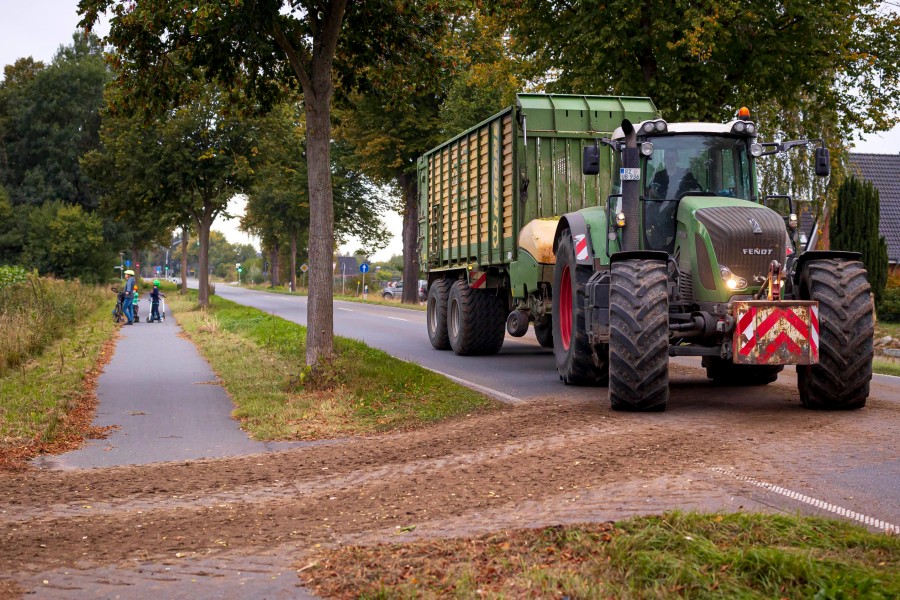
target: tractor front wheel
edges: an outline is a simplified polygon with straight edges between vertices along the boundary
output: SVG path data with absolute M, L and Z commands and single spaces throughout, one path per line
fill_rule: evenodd
M 862 262 L 849 260 L 812 260 L 804 266 L 800 281 L 801 297 L 819 302 L 819 364 L 797 366 L 799 397 L 804 407 L 811 409 L 858 409 L 866 405 L 872 373 L 874 326 L 874 309 L 867 272 Z
M 665 411 L 669 393 L 668 351 L 669 347 L 668 292 L 666 262 L 642 259 L 629 259 L 615 262 L 611 265 L 610 294 L 609 399 L 613 410 L 644 411 Z

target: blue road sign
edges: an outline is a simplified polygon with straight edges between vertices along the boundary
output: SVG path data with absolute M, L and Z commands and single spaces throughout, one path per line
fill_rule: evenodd
M 125 266 L 128 267 L 132 266 L 131 265 L 131 261 L 130 260 L 126 260 L 125 262 Z
M 366 273 L 370 270 L 370 266 L 369 263 L 363 262 L 362 264 L 361 262 L 359 269 L 361 273 Z

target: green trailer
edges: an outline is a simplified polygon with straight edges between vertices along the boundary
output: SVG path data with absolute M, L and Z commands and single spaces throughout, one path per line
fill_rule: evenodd
M 418 160 L 420 263 L 427 275 L 431 292 L 429 333 L 433 346 L 463 354 L 487 354 L 497 352 L 502 344 L 507 317 L 514 312 L 514 333 L 524 332 L 532 321 L 538 338 L 546 347 L 552 344 L 550 329 L 550 288 L 554 263 L 553 242 L 559 218 L 566 213 L 603 205 L 610 191 L 611 178 L 582 175 L 581 161 L 584 148 L 595 144 L 598 138 L 609 136 L 625 117 L 638 121 L 657 117 L 657 110 L 650 98 L 531 94 L 518 94 L 516 103 L 428 152 Z M 453 285 L 460 288 L 452 300 L 474 304 L 460 320 L 445 317 Z M 603 152 L 601 156 L 607 175 L 611 169 L 612 152 Z

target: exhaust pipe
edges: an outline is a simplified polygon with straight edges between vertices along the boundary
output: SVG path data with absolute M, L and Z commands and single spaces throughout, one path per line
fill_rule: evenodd
M 639 207 L 639 178 L 630 177 L 626 174 L 639 173 L 640 163 L 640 157 L 636 140 L 636 133 L 632 124 L 628 119 L 624 119 L 621 124 L 625 138 L 625 145 L 622 158 L 623 170 L 621 174 L 622 198 L 622 210 L 625 216 L 625 226 L 623 230 L 622 242 L 624 251 L 634 251 L 639 249 L 640 212 Z

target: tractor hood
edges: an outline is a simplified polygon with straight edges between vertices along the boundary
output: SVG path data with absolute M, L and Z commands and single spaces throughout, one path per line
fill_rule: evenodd
M 784 266 L 786 258 L 787 233 L 783 217 L 776 212 L 762 205 L 752 202 L 727 198 L 687 197 L 681 200 L 679 208 L 679 220 L 686 224 L 695 223 L 697 235 L 706 234 L 711 244 L 714 255 L 709 257 L 708 267 L 697 257 L 703 287 L 712 290 L 707 283 L 715 282 L 715 289 L 721 286 L 720 267 L 726 267 L 736 276 L 746 280 L 747 287 L 741 289 L 755 292 L 766 280 L 771 262 L 775 260 Z

